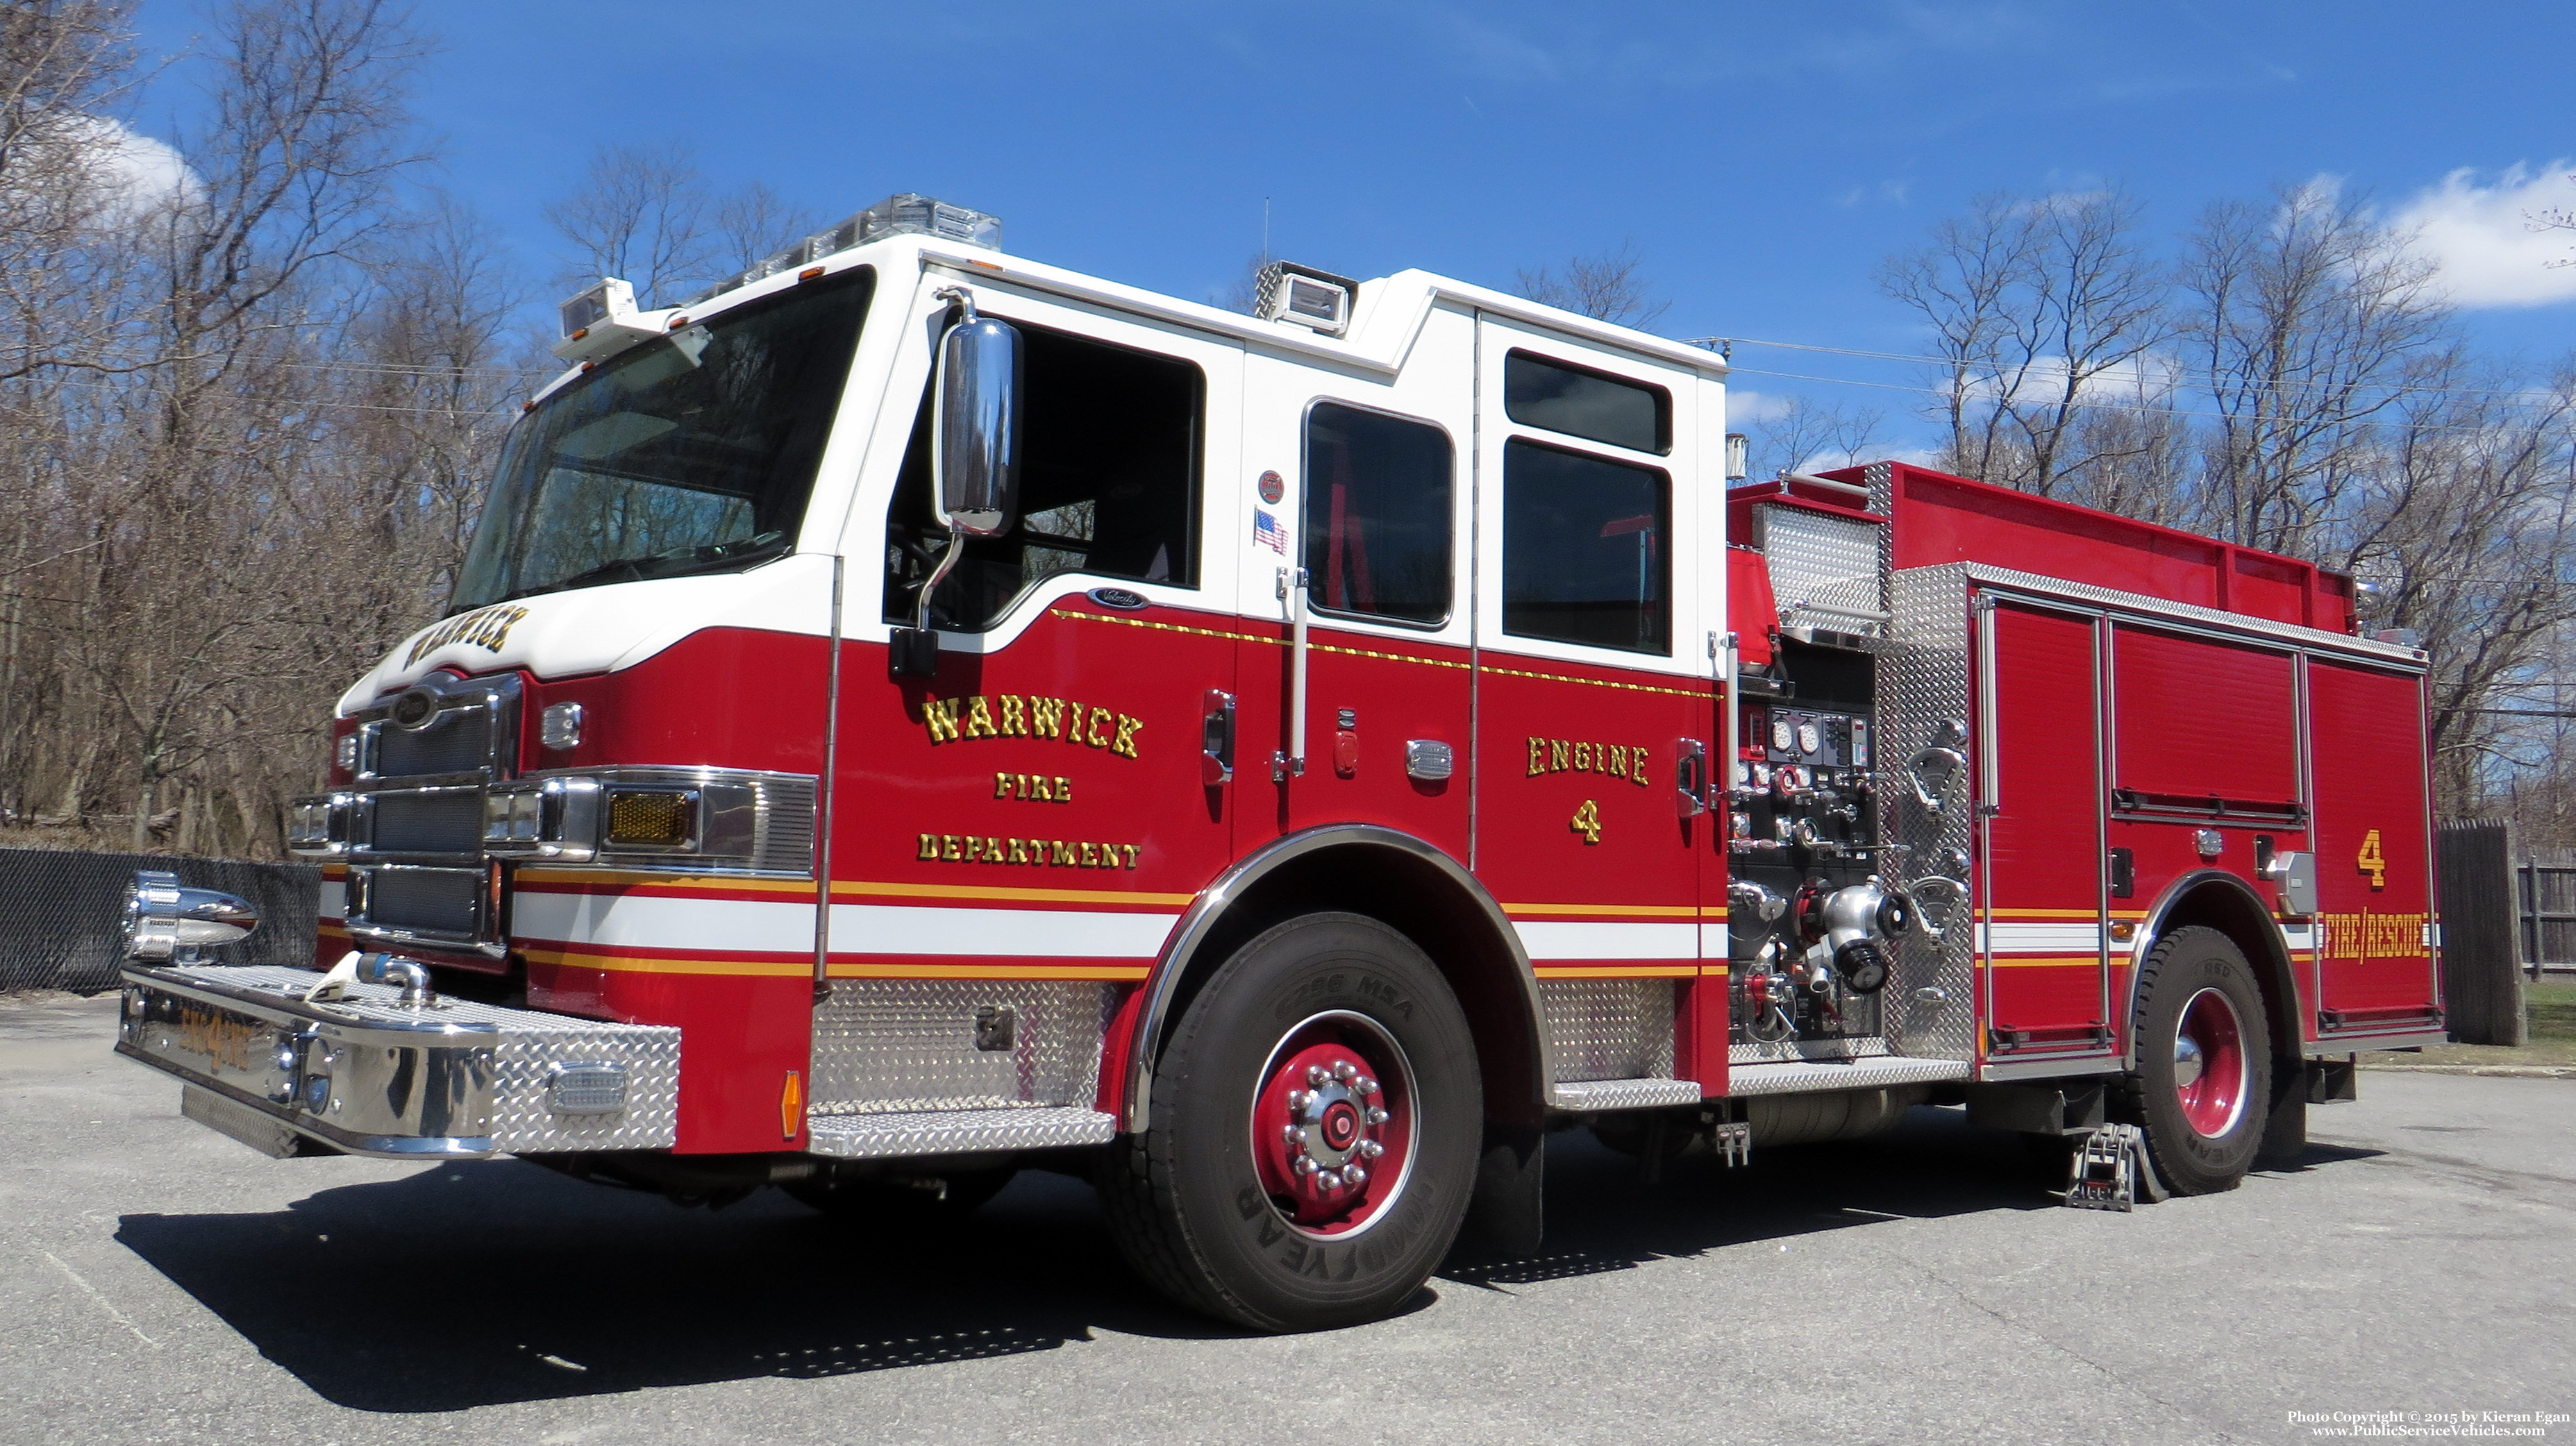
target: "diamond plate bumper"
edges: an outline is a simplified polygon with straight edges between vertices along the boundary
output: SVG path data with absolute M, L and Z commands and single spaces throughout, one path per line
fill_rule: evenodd
M 1595 1112 L 1695 1104 L 1703 1098 L 1700 1086 L 1694 1081 L 1653 1078 L 1560 1082 L 1551 1087 L 1549 1104 L 1555 1109 L 1580 1112 Z
M 680 1030 L 675 1027 L 624 1025 L 452 999 L 407 1007 L 391 986 L 352 985 L 341 1000 L 307 1003 L 300 997 L 320 976 L 293 967 L 187 965 L 126 967 L 117 1051 L 234 1106 L 225 1110 L 201 1101 L 192 1118 L 221 1112 L 224 1132 L 247 1140 L 251 1123 L 244 1111 L 342 1152 L 392 1158 L 473 1158 L 498 1154 L 669 1148 L 675 1143 Z
M 1727 1094 L 1735 1097 L 1874 1088 L 1895 1085 L 1969 1079 L 1974 1071 L 1967 1062 L 1936 1059 L 1878 1057 L 1838 1061 L 1766 1064 L 1730 1067 Z

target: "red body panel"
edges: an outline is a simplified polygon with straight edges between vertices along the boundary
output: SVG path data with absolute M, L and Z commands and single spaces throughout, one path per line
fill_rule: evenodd
M 1994 1052 L 2097 1054 L 2110 1047 L 2100 825 L 2104 799 L 2098 719 L 2097 625 L 2091 617 L 2005 603 L 1992 611 L 1996 660 L 1996 716 L 1983 725 L 1993 729 L 1997 774 L 1988 791 L 1998 806 L 1984 835 L 1984 882 L 1990 906 L 1983 995 Z
M 2173 799 L 2215 797 L 2281 806 L 2300 798 L 2292 658 L 2289 654 L 2124 625 L 2116 629 L 2114 711 L 2117 740 L 2114 787 Z
M 2426 931 L 2434 919 L 2421 759 L 2424 755 L 2422 700 L 2417 679 L 2356 666 L 2318 661 L 2308 671 L 2313 746 L 2317 757 L 2315 821 L 2321 906 L 2317 932 L 2318 1007 L 2327 1033 L 2386 1028 L 2391 1022 L 2422 1018 L 2438 997 L 2439 973 Z

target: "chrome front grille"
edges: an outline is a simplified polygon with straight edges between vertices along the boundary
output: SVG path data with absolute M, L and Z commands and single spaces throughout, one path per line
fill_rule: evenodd
M 372 725 L 373 772 L 389 778 L 486 771 L 493 751 L 493 720 L 489 706 L 468 706 L 446 710 L 429 726 L 413 730 L 382 723 Z
M 359 714 L 359 756 L 348 851 L 350 866 L 347 923 L 353 936 L 372 944 L 444 948 L 498 958 L 507 952 L 507 928 L 482 847 L 487 787 L 516 775 L 523 684 L 515 674 L 469 680 L 435 673 L 401 694 Z
M 486 870 L 414 867 L 394 865 L 369 869 L 359 895 L 367 923 L 455 942 L 473 942 L 483 934 L 482 904 Z
M 373 853 L 476 856 L 481 846 L 484 790 L 476 786 L 428 791 L 374 793 L 367 808 L 371 826 L 362 830 Z

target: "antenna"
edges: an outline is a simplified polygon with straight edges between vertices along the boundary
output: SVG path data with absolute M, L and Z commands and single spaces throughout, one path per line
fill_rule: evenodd
M 1271 198 L 1265 195 L 1263 211 L 1261 258 L 1265 264 L 1271 259 Z

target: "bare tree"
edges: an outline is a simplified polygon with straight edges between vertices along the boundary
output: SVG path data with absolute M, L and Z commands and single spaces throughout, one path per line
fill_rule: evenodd
M 1517 276 L 1518 292 L 1528 299 L 1615 324 L 1642 329 L 1652 326 L 1669 308 L 1669 302 L 1654 296 L 1641 274 L 1643 262 L 1632 241 L 1623 241 L 1618 248 L 1589 256 L 1578 255 L 1567 258 L 1559 267 L 1520 271 Z
M 676 140 L 647 145 L 603 145 L 595 152 L 582 179 L 570 194 L 543 207 L 543 215 L 570 247 L 567 265 L 557 279 L 569 288 L 607 276 L 627 279 L 647 304 L 665 300 L 708 276 L 721 247 L 726 245 L 691 147 Z
M 2104 388 L 2142 388 L 2155 351 L 2170 337 L 2164 269 L 2144 245 L 2139 204 L 2116 189 L 2023 200 L 1999 194 L 1976 198 L 1965 216 L 1938 223 L 1928 244 L 1881 266 L 1881 289 L 1925 316 L 1935 334 L 1950 465 L 1973 476 L 2047 496 L 2081 480 L 2088 469 L 2117 466 L 2144 440 L 2086 425 L 2089 395 Z
M 2184 242 L 2182 338 L 2194 386 L 2217 411 L 2204 462 L 2199 523 L 2217 536 L 2276 550 L 2304 553 L 2314 545 L 2311 532 L 2333 518 L 2387 416 L 2403 416 L 2405 400 L 2457 373 L 2462 362 L 2449 338 L 2449 317 L 2431 284 L 2435 268 L 2375 224 L 2357 202 L 2311 185 L 2282 189 L 2266 202 L 2225 201 L 2207 208 Z
M 792 204 L 764 181 L 753 180 L 720 198 L 712 208 L 712 257 L 717 268 L 737 272 L 822 228 L 823 221 L 813 210 Z
M 1752 442 L 1748 471 L 1752 476 L 1777 476 L 1855 465 L 1871 458 L 1884 442 L 1885 414 L 1877 409 L 1822 403 L 1804 396 L 1790 397 L 1778 413 L 1747 428 Z

